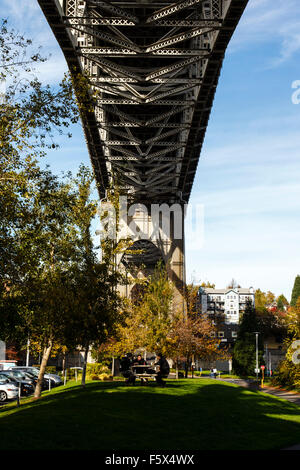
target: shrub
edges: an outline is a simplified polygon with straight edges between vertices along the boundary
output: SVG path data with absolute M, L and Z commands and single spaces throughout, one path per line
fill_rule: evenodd
M 52 374 L 56 374 L 57 373 L 56 370 L 56 366 L 46 366 L 46 373 Z M 40 369 L 40 365 L 33 365 L 33 367 L 35 367 L 39 369 Z
M 106 364 L 100 363 L 90 363 L 88 364 L 87 365 L 87 371 L 86 371 L 88 376 L 95 375 L 97 375 L 105 373 L 110 374 L 110 370 L 107 366 Z
M 112 380 L 113 378 L 112 376 L 106 373 L 103 373 L 98 376 L 100 380 L 104 381 L 107 380 Z
M 90 377 L 91 380 L 99 380 L 99 376 L 95 374 L 92 374 Z
M 294 365 L 291 361 L 287 360 L 283 360 L 279 365 L 275 375 L 272 380 L 272 384 L 279 385 L 291 388 L 300 388 L 300 365 Z
M 56 366 L 47 366 L 46 369 L 46 373 L 52 374 L 56 374 L 57 373 L 56 370 Z

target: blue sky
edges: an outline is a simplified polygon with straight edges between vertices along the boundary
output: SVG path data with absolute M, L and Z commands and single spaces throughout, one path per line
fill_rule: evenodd
M 272 291 L 277 295 L 284 293 L 289 300 L 294 279 L 300 271 L 300 106 L 292 103 L 292 83 L 300 78 L 300 17 L 298 0 L 250 0 L 247 8 L 227 52 L 190 200 L 193 205 L 204 204 L 204 242 L 198 245 L 186 236 L 187 281 L 209 280 L 216 283 L 217 287 L 224 287 L 233 277 L 244 287 L 253 287 Z M 9 18 L 11 24 L 43 46 L 43 52 L 52 54 L 48 62 L 39 66 L 40 77 L 55 85 L 66 69 L 65 61 L 41 12 L 36 0 L 1 0 L 0 16 Z M 72 140 L 61 138 L 61 149 L 48 155 L 47 161 L 54 171 L 76 170 L 80 162 L 89 163 L 89 158 L 80 126 L 74 126 Z

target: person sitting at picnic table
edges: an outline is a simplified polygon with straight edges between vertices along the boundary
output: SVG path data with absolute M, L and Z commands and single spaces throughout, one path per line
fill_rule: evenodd
M 125 379 L 125 383 L 129 384 L 130 385 L 135 385 L 135 379 L 136 379 L 135 375 L 132 371 L 131 369 L 132 363 L 132 355 L 131 353 L 127 353 L 120 361 L 120 371 Z
M 133 365 L 133 369 L 135 373 L 142 374 L 146 372 L 147 371 L 146 368 L 140 367 L 135 368 L 134 366 L 136 365 L 140 366 L 147 365 L 147 362 L 142 358 L 141 354 L 138 354 L 136 359 L 134 361 Z M 147 379 L 142 377 L 141 378 L 141 385 L 147 384 Z
M 170 370 L 169 364 L 165 357 L 160 353 L 158 353 L 156 357 L 157 357 L 157 361 L 154 365 L 159 367 L 159 369 L 157 372 L 156 377 L 156 381 L 158 385 L 163 387 L 167 384 L 161 379 L 168 377 Z

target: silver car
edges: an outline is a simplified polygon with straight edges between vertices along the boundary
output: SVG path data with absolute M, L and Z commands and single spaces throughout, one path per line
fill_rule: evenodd
M 17 386 L 13 384 L 13 382 L 9 380 L 9 378 L 4 377 L 0 377 L 0 403 L 6 402 L 7 400 L 12 399 L 16 399 L 18 396 L 19 391 Z
M 44 376 L 44 380 L 45 378 L 48 382 L 50 379 L 52 387 L 62 385 L 63 381 L 62 381 L 61 377 L 55 374 L 51 374 L 45 373 Z M 38 377 L 39 373 L 39 369 L 35 367 L 29 366 L 16 366 L 12 368 L 9 369 L 12 370 L 19 370 L 25 372 L 29 372 Z

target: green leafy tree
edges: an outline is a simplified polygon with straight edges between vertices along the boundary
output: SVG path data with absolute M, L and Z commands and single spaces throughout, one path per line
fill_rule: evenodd
M 114 341 L 108 346 L 114 354 L 119 355 L 129 351 L 134 351 L 138 349 L 166 353 L 168 342 L 167 338 L 172 325 L 174 312 L 173 303 L 174 288 L 167 275 L 165 267 L 159 262 L 154 272 L 149 278 L 143 290 L 143 296 L 138 303 L 133 302 L 128 302 L 124 322 L 120 324 Z
M 98 348 L 114 334 L 116 326 L 120 320 L 120 315 L 122 302 L 117 290 L 117 286 L 122 277 L 115 270 L 113 264 L 116 246 L 114 240 L 104 240 L 102 244 L 102 261 L 98 259 L 97 249 L 94 245 L 91 229 L 92 222 L 97 212 L 97 201 L 91 199 L 94 177 L 92 173 L 88 168 L 81 166 L 77 175 L 73 182 L 77 190 L 72 216 L 73 221 L 76 232 L 77 246 L 77 265 L 74 271 L 74 280 L 76 292 L 76 302 L 74 306 L 73 316 L 66 329 L 66 343 L 71 348 L 82 347 L 84 351 L 84 366 L 82 376 L 82 385 L 85 385 L 86 369 L 88 354 L 91 347 Z
M 19 34 L 8 26 L 7 21 L 3 20 L 0 24 L 0 81 L 7 86 L 0 98 L 0 201 L 0 282 L 10 279 L 17 283 L 20 276 L 19 266 L 22 261 L 19 246 L 16 242 L 22 227 L 26 222 L 31 201 L 31 194 L 40 175 L 39 162 L 41 157 L 45 156 L 46 148 L 57 148 L 54 137 L 79 119 L 79 113 L 73 92 L 71 79 L 65 76 L 59 85 L 53 88 L 47 85 L 43 85 L 38 79 L 34 69 L 35 65 L 46 60 L 41 54 L 39 50 L 33 50 L 32 41 Z
M 282 312 L 283 311 L 289 306 L 289 304 L 286 298 L 282 293 L 277 299 L 277 309 Z
M 294 282 L 293 291 L 292 289 L 291 303 L 290 303 L 292 307 L 295 307 L 298 300 L 300 296 L 300 276 L 298 275 L 297 275 Z
M 249 300 L 246 305 L 246 308 L 240 323 L 237 339 L 234 346 L 233 353 L 233 368 L 236 373 L 240 375 L 253 375 L 256 367 L 256 341 L 255 332 L 259 332 L 259 324 L 254 307 Z M 258 335 L 259 341 L 258 347 L 259 353 L 259 365 L 263 364 L 263 342 L 261 336 L 263 335 Z

